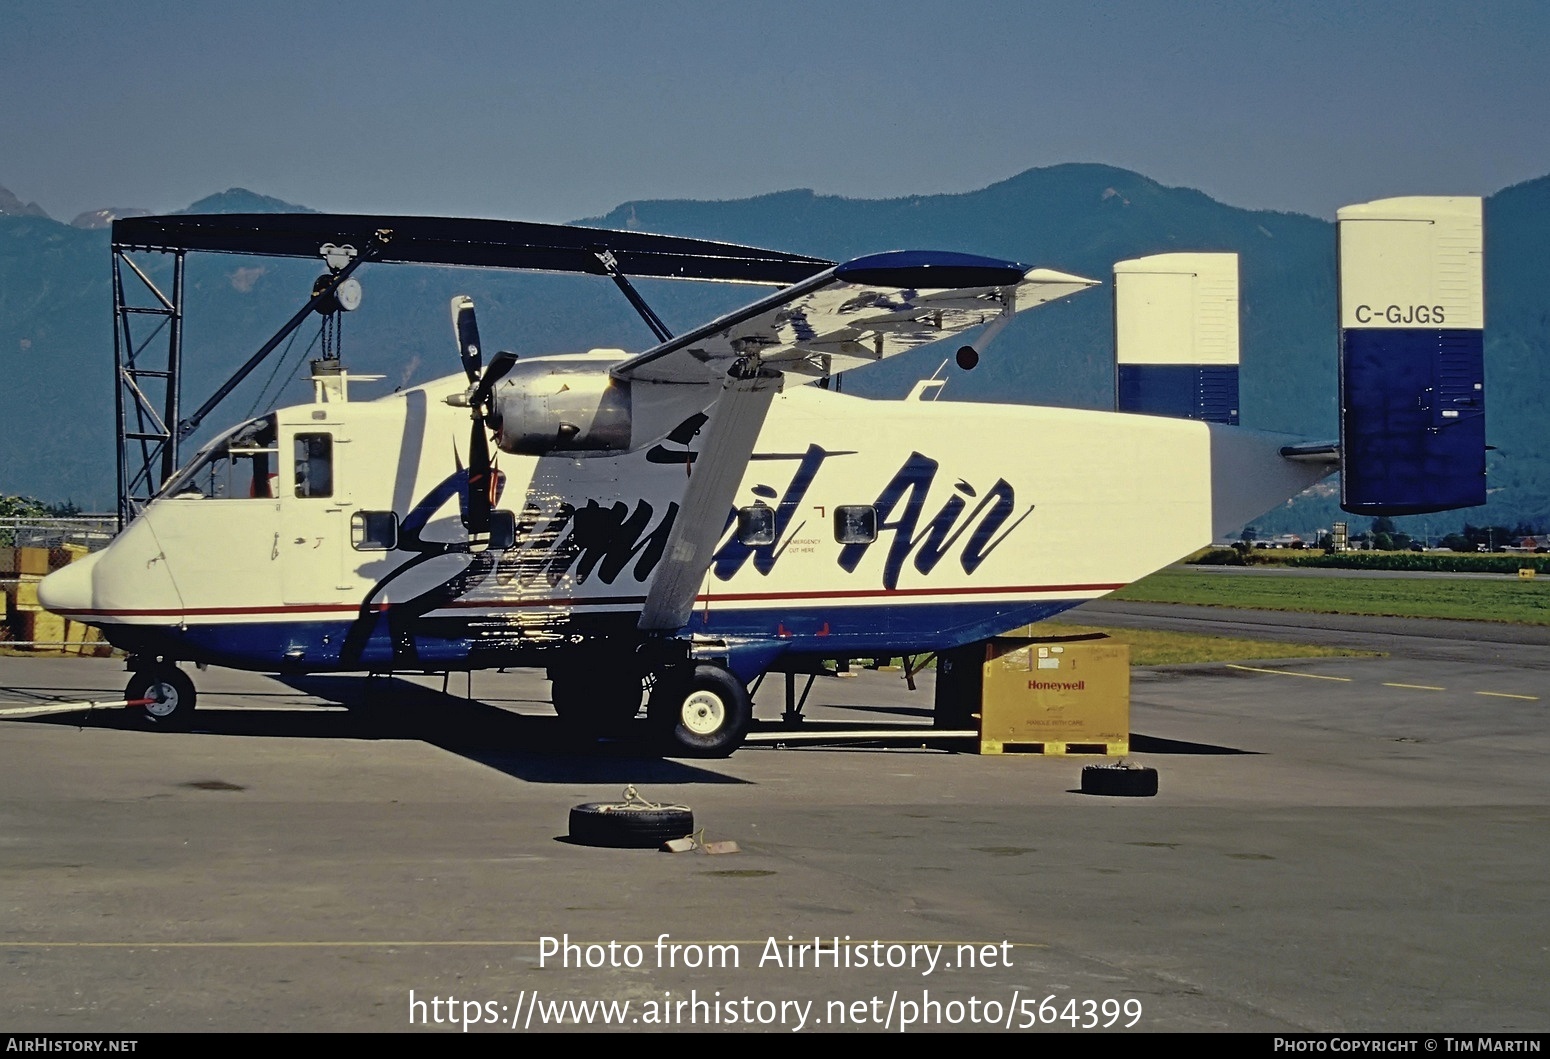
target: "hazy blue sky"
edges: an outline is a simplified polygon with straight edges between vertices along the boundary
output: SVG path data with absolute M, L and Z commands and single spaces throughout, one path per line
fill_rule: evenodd
M 730 198 L 795 187 L 864 198 L 975 189 L 1035 166 L 1093 160 L 1135 169 L 1164 183 L 1196 186 L 1231 204 L 1331 215 L 1340 204 L 1401 193 L 1483 194 L 1550 171 L 1550 2 L 975 2 L 701 2 L 203 3 L 0 0 L 0 184 L 62 219 L 100 206 L 178 207 L 234 185 L 324 210 L 475 215 L 557 221 L 598 214 L 629 198 Z

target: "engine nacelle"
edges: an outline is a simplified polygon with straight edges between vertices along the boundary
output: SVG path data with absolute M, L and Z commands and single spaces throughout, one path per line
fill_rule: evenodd
M 517 363 L 496 388 L 490 420 L 499 449 L 508 453 L 539 456 L 560 452 L 574 453 L 627 451 L 631 444 L 632 425 L 630 384 L 610 377 L 607 363 L 599 363 L 599 358 L 546 358 Z

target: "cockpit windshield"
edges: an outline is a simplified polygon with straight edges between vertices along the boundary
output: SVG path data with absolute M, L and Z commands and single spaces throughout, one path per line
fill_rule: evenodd
M 220 435 L 209 444 L 162 489 L 157 497 L 190 497 L 224 499 L 274 498 L 277 477 L 278 455 L 276 423 L 273 415 L 244 423 Z

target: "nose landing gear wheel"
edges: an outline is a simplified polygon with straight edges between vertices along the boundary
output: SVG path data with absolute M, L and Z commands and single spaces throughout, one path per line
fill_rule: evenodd
M 752 704 L 746 688 L 732 673 L 715 665 L 698 665 L 686 674 L 664 680 L 653 694 L 647 713 L 666 735 L 669 754 L 699 757 L 727 757 L 741 745 L 752 719 Z
M 190 725 L 196 700 L 195 688 L 189 677 L 173 664 L 161 663 L 135 673 L 126 685 L 125 696 L 126 700 L 152 699 L 138 710 L 143 722 L 149 727 L 165 730 L 183 730 Z

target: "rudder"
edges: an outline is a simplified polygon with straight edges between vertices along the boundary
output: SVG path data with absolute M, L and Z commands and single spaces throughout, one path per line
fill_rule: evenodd
M 1168 253 L 1119 262 L 1114 267 L 1115 290 L 1116 410 L 1235 425 L 1239 422 L 1239 306 L 1237 254 L 1227 253 Z
M 1486 501 L 1483 366 L 1482 204 L 1480 198 L 1412 197 L 1381 200 L 1339 210 L 1341 348 L 1340 352 L 1342 508 L 1353 513 L 1373 515 L 1417 514 L 1478 505 Z

